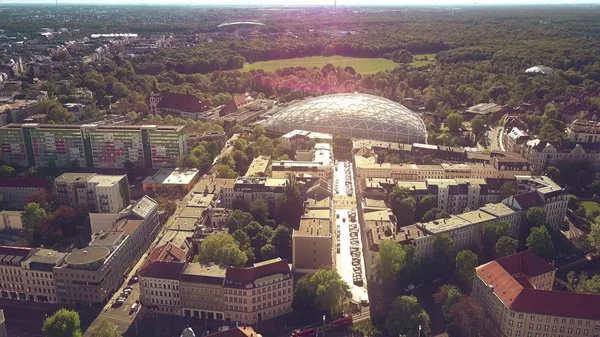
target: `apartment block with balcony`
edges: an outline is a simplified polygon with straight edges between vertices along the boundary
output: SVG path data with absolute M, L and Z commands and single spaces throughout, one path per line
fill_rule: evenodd
M 27 154 L 29 155 L 30 165 L 36 165 L 46 167 L 50 165 L 54 165 L 58 167 L 62 167 L 75 164 L 81 167 L 85 167 L 86 163 L 80 126 L 76 125 L 27 124 L 23 124 L 22 128 L 27 149 L 31 152 Z
M 570 140 L 577 142 L 600 142 L 600 122 L 596 121 L 585 120 L 575 119 L 567 128 L 567 133 Z
M 530 251 L 524 251 L 519 253 L 498 259 L 487 263 L 476 268 L 473 284 L 472 297 L 480 303 L 501 332 L 503 337 L 526 337 L 530 336 L 549 337 L 600 337 L 600 295 L 552 290 L 556 268 L 540 257 Z
M 89 157 L 91 157 L 92 166 L 99 168 L 116 168 L 123 169 L 128 161 L 136 166 L 145 166 L 142 134 L 140 132 L 140 127 L 129 127 L 125 126 L 113 127 L 108 127 L 96 125 L 83 125 L 84 138 L 89 147 Z
M 93 213 L 110 213 L 115 214 L 130 204 L 130 196 L 129 185 L 127 175 L 100 175 L 93 173 L 65 173 L 55 179 L 54 183 L 56 196 L 59 203 L 75 207 L 82 207 L 87 209 Z
M 225 320 L 251 324 L 292 312 L 293 284 L 293 277 L 288 262 L 279 258 L 270 260 L 256 263 L 251 268 L 228 268 L 225 276 L 224 289 Z
M 15 125 L 9 125 L 1 128 L 0 133 L 0 157 L 4 163 L 11 165 L 22 167 L 29 167 L 28 156 L 22 131 L 20 127 L 15 127 Z
M 187 144 L 185 131 L 183 126 L 150 126 L 146 125 L 141 127 L 142 139 L 147 138 L 150 147 L 148 152 L 145 148 L 145 158 L 151 158 L 151 167 L 155 168 L 168 167 L 175 167 L 178 158 L 187 152 Z

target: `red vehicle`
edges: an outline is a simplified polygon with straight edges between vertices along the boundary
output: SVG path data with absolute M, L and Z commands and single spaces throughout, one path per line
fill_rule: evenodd
M 339 327 L 350 325 L 354 322 L 351 315 L 345 315 L 330 322 L 323 324 L 315 324 L 307 326 L 303 328 L 297 329 L 292 332 L 291 337 L 307 337 L 316 335 L 318 329 L 319 332 Z
M 337 327 L 351 325 L 353 322 L 352 316 L 350 315 L 344 315 L 344 316 L 334 320 L 332 323 L 332 327 Z

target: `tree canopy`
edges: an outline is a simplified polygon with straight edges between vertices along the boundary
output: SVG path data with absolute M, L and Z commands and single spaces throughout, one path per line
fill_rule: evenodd
M 224 266 L 243 267 L 247 261 L 247 256 L 239 247 L 238 243 L 230 234 L 223 232 L 216 232 L 205 238 L 199 248 L 198 257 L 199 262 L 206 264 L 213 263 Z
M 45 337 L 82 337 L 82 333 L 80 325 L 80 318 L 78 313 L 73 310 L 68 310 L 63 308 L 59 310 L 52 315 L 46 318 L 42 329 Z
M 406 253 L 403 248 L 398 243 L 393 240 L 384 240 L 380 242 L 375 264 L 375 271 L 377 275 L 383 282 L 385 284 L 389 285 L 394 284 L 398 277 L 400 270 L 405 266 Z
M 405 335 L 408 337 L 417 337 L 419 334 L 419 327 L 420 325 L 422 330 L 421 335 L 426 336 L 430 336 L 430 317 L 420 305 L 415 296 L 399 296 L 393 302 L 385 322 L 385 329 L 389 336 L 394 336 Z
M 526 241 L 527 248 L 548 261 L 552 261 L 554 254 L 554 246 L 550 235 L 548 231 L 545 226 L 541 226 L 532 228 L 531 232 Z
M 478 264 L 478 258 L 476 254 L 469 250 L 461 250 L 456 256 L 456 269 L 455 269 L 457 277 L 463 285 L 465 289 L 471 290 L 471 288 L 475 270 Z
M 320 269 L 313 274 L 306 275 L 299 280 L 294 291 L 294 299 L 292 305 L 295 311 L 301 313 L 314 315 L 315 313 L 319 315 L 323 314 L 330 318 L 335 317 L 339 317 L 342 313 L 347 292 L 349 291 L 349 286 L 341 277 L 336 270 Z

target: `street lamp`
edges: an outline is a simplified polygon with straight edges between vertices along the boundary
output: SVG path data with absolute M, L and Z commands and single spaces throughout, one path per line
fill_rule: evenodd
M 418 337 L 420 337 L 422 327 L 421 326 L 420 324 L 418 327 L 419 331 L 418 329 Z
M 326 316 L 324 315 L 322 316 L 323 324 L 323 337 L 325 334 L 325 326 Z

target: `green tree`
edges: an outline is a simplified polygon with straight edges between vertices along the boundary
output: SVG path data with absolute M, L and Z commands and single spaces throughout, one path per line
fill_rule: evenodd
M 427 222 L 439 219 L 445 218 L 449 218 L 450 216 L 448 213 L 437 207 L 435 207 L 430 210 L 425 212 L 422 218 L 422 222 Z
M 595 275 L 591 278 L 589 278 L 586 272 L 580 273 L 579 277 L 575 277 L 575 272 L 571 271 L 567 276 L 568 283 L 570 284 L 571 289 L 577 292 L 582 293 L 596 294 L 600 294 L 600 274 Z
M 22 219 L 24 229 L 28 232 L 33 232 L 47 216 L 46 211 L 39 204 L 35 203 L 28 203 L 25 207 L 23 212 Z
M 510 236 L 510 230 L 508 222 L 504 221 L 500 221 L 498 222 L 489 222 L 484 224 L 482 229 L 483 239 L 483 244 L 488 253 L 492 252 L 494 247 L 499 239 L 504 236 Z
M 289 229 L 283 225 L 279 225 L 275 230 L 271 238 L 271 243 L 277 250 L 282 258 L 290 258 L 292 245 L 291 237 L 291 233 Z
M 458 278 L 466 289 L 470 290 L 472 285 L 475 268 L 478 264 L 478 258 L 476 254 L 469 250 L 461 250 L 456 256 L 456 267 L 455 271 Z
M 410 224 L 414 222 L 414 214 L 416 205 L 416 201 L 410 195 L 410 191 L 406 188 L 395 186 L 394 187 L 388 198 L 388 201 L 391 207 L 391 210 L 398 220 L 398 225 L 406 225 Z
M 422 330 L 421 334 L 423 336 L 430 336 L 430 320 L 429 316 L 419 304 L 416 297 L 412 296 L 399 296 L 393 302 L 385 322 L 385 330 L 389 336 L 395 336 L 404 335 L 408 337 L 417 337 L 419 334 L 419 324 Z
M 230 234 L 223 232 L 217 232 L 210 235 L 205 239 L 202 242 L 199 248 L 198 257 L 199 262 L 204 264 L 213 263 L 225 266 L 243 267 L 247 261 L 247 257 L 243 251 L 239 248 L 239 244 Z
M 503 199 L 508 197 L 513 196 L 517 193 L 516 183 L 513 181 L 508 181 L 501 186 L 500 191 L 501 196 Z
M 280 212 L 279 213 L 280 223 L 288 224 L 292 228 L 298 228 L 301 216 L 304 212 L 304 201 L 296 179 L 293 177 L 287 181 L 284 187 L 281 203 L 279 208 Z
M 241 229 L 237 229 L 232 235 L 233 237 L 237 242 L 241 250 L 245 250 L 244 251 L 250 247 L 250 239 L 246 233 Z M 235 219 L 228 219 L 231 220 L 238 222 Z
M 569 194 L 568 199 L 568 208 L 573 211 L 577 211 L 581 205 L 581 204 L 578 197 L 572 194 Z
M 113 337 L 115 334 L 115 330 L 117 326 L 103 318 L 100 322 L 90 327 L 86 332 L 89 337 Z
M 268 243 L 261 247 L 260 252 L 261 259 L 264 261 L 276 258 L 279 256 L 279 252 L 277 251 L 276 247 L 269 243 Z
M 355 335 L 367 337 L 372 337 L 380 334 L 380 331 L 375 327 L 371 321 L 370 317 L 369 319 L 363 320 L 358 322 L 354 322 L 351 328 L 352 333 Z
M 463 297 L 459 302 L 452 306 L 446 318 L 446 323 L 449 335 L 452 336 L 462 336 L 466 337 L 475 336 L 497 336 L 497 334 L 493 332 L 493 326 L 490 326 L 489 322 L 489 318 L 487 318 L 483 309 L 479 303 L 471 297 Z
M 76 118 L 73 114 L 59 104 L 57 103 L 52 105 L 49 110 L 47 114 L 48 121 L 49 123 L 64 124 L 69 124 L 74 122 Z
M 497 242 L 494 247 L 496 258 L 500 258 L 506 256 L 516 253 L 516 251 L 518 244 L 517 240 L 514 239 L 508 236 L 502 236 Z
M 406 261 L 406 253 L 402 247 L 398 243 L 393 240 L 384 240 L 380 242 L 375 264 L 375 271 L 377 275 L 383 282 L 385 284 L 389 286 L 395 284 L 396 281 L 400 272 L 404 266 Z
M 4 165 L 0 166 L 0 177 L 3 178 L 10 178 L 14 176 L 15 174 L 15 169 L 12 167 L 7 165 Z
M 65 49 L 58 51 L 57 59 L 62 62 L 68 62 L 71 60 L 71 56 L 69 52 Z
M 526 213 L 526 217 L 527 223 L 530 227 L 539 227 L 545 225 L 546 221 L 546 213 L 543 207 L 533 207 L 529 209 L 528 209 Z
M 596 252 L 598 254 L 600 254 L 600 221 L 595 221 L 591 226 L 590 232 L 588 235 L 588 239 L 590 244 Z
M 80 327 L 80 321 L 79 314 L 73 310 L 68 310 L 63 308 L 59 310 L 45 319 L 42 331 L 43 331 L 45 337 L 81 337 L 82 333 Z
M 465 296 L 456 285 L 450 285 L 446 284 L 439 288 L 437 292 L 434 294 L 434 298 L 435 302 L 442 306 L 442 312 L 444 319 L 448 319 L 451 310 L 453 306 L 459 302 Z
M 255 220 L 262 224 L 267 219 L 269 215 L 268 206 L 267 202 L 262 198 L 255 198 L 250 204 L 250 212 Z
M 476 116 L 472 119 L 471 124 L 472 131 L 474 135 L 479 135 L 485 128 L 486 122 L 487 122 L 485 117 L 480 115 Z
M 450 272 L 450 270 L 454 264 L 454 246 L 453 239 L 447 234 L 443 233 L 435 237 L 433 243 L 433 260 L 435 264 L 437 271 L 443 276 L 447 276 Z
M 294 299 L 292 305 L 296 312 L 324 314 L 329 318 L 338 317 L 342 314 L 343 307 L 349 287 L 336 270 L 323 269 L 319 269 L 314 274 L 305 276 L 299 280 L 294 293 Z
M 554 248 L 551 237 L 547 230 L 545 226 L 531 228 L 531 232 L 526 241 L 527 248 L 548 261 L 552 260 L 554 256 Z
M 561 179 L 561 174 L 558 168 L 554 166 L 548 166 L 545 171 L 547 176 L 555 182 L 558 183 L 560 183 Z
M 444 122 L 444 124 L 451 132 L 455 132 L 459 130 L 462 126 L 463 118 L 460 114 L 454 112 L 449 114 L 446 118 Z
M 420 199 L 417 205 L 417 218 L 421 221 L 424 215 L 424 214 L 437 206 L 437 197 L 431 194 L 429 194 Z

